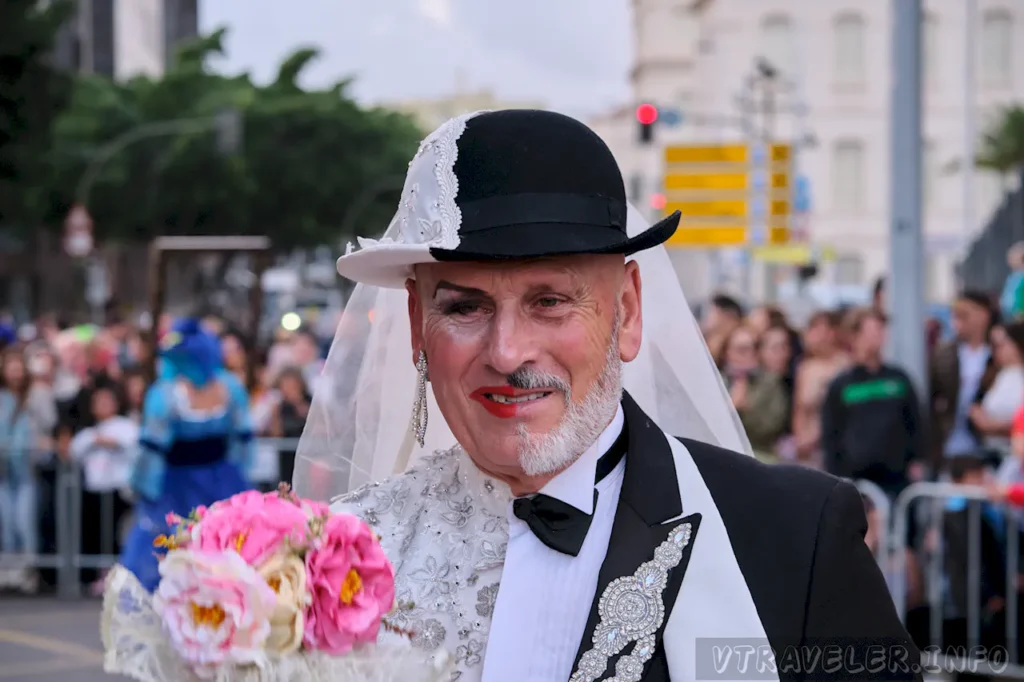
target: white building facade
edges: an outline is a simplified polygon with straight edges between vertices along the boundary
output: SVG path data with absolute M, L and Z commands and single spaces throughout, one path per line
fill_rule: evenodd
M 724 142 L 750 139 L 742 125 L 744 84 L 759 58 L 767 60 L 778 72 L 772 117 L 756 114 L 750 119 L 758 129 L 768 128 L 773 139 L 797 144 L 797 170 L 810 181 L 812 204 L 809 221 L 811 241 L 834 249 L 837 259 L 824 268 L 823 278 L 837 285 L 864 288 L 889 269 L 890 117 L 892 10 L 888 0 L 633 0 L 636 61 L 632 76 L 636 103 L 592 122 L 621 160 L 632 198 L 640 206 L 660 191 L 661 153 L 666 144 L 688 141 Z M 922 55 L 924 78 L 924 216 L 928 267 L 926 291 L 931 301 L 947 301 L 955 288 L 954 268 L 967 242 L 986 222 L 1002 198 L 1002 178 L 975 171 L 969 183 L 964 171 L 951 168 L 968 155 L 968 121 L 972 112 L 978 137 L 1001 106 L 1024 100 L 1024 0 L 926 0 Z M 639 147 L 633 109 L 644 101 L 683 112 L 683 124 L 673 128 L 658 127 L 653 145 Z M 684 255 L 698 281 L 707 271 L 707 253 Z M 766 290 L 764 268 L 754 265 L 752 293 L 755 298 Z M 973 45 L 975 66 L 973 85 L 967 77 L 968 45 Z M 683 282 L 692 295 L 703 296 L 701 281 Z M 968 43 L 968 9 L 973 6 L 975 33 Z

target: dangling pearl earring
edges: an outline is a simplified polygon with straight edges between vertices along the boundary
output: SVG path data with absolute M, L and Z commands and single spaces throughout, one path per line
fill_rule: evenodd
M 427 407 L 427 361 L 425 351 L 419 350 L 416 363 L 417 377 L 416 397 L 413 408 L 410 427 L 420 447 L 424 447 L 428 420 Z

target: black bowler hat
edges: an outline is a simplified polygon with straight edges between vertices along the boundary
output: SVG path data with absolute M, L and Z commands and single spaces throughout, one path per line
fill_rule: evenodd
M 339 273 L 352 280 L 385 287 L 402 287 L 416 264 L 434 262 L 507 260 L 583 254 L 632 254 L 664 243 L 674 232 L 681 216 L 677 211 L 635 236 L 627 236 L 627 204 L 621 171 L 609 149 L 595 133 L 575 119 L 548 111 L 510 110 L 469 114 L 450 120 L 425 139 L 410 165 L 399 208 L 383 240 L 359 239 L 360 250 L 350 249 L 337 263 Z

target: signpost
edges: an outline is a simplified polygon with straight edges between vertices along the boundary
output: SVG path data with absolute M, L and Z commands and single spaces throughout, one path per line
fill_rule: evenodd
M 666 148 L 664 187 L 666 199 L 665 214 L 680 211 L 682 216 L 678 230 L 668 242 L 667 246 L 701 248 L 780 245 L 790 242 L 792 183 L 792 149 L 789 144 L 743 144 L 674 146 Z
M 94 244 L 93 231 L 93 221 L 87 209 L 81 204 L 75 204 L 64 221 L 64 248 L 68 255 L 74 258 L 84 258 L 92 252 Z

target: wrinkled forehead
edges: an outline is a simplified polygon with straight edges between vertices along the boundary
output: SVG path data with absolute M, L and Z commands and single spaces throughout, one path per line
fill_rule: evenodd
M 420 292 L 432 294 L 440 282 L 489 293 L 508 293 L 541 287 L 558 288 L 579 288 L 593 290 L 621 284 L 625 261 L 622 255 L 577 255 L 520 260 L 492 261 L 442 262 L 421 264 L 414 267 L 413 277 Z

